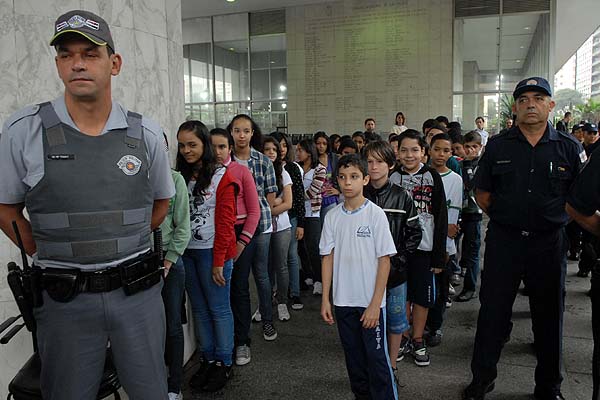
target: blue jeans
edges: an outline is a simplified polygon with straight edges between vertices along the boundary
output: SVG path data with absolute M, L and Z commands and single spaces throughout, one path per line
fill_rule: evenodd
M 407 309 L 407 283 L 406 282 L 386 291 L 386 312 L 387 318 L 386 322 L 388 331 L 393 334 L 401 334 L 409 329 L 409 324 L 406 311 Z
M 291 225 L 291 236 L 287 260 L 289 273 L 290 295 L 293 297 L 300 297 L 300 279 L 299 275 L 300 265 L 298 253 L 298 240 L 296 239 L 297 223 L 297 219 L 297 217 L 290 218 Z
M 165 279 L 162 294 L 165 310 L 167 330 L 167 337 L 165 351 L 165 358 L 169 373 L 168 382 L 168 391 L 174 393 L 180 393 L 183 375 L 184 349 L 184 337 L 182 325 L 182 308 L 185 290 L 185 268 L 181 257 L 179 257 L 176 263 L 172 265 L 166 278 Z
M 252 270 L 256 284 L 259 297 L 259 304 L 262 320 L 268 322 L 272 322 L 271 286 L 268 271 L 269 247 L 271 233 L 262 233 L 254 236 L 250 243 L 246 247 L 236 262 L 233 271 L 231 286 L 231 302 L 234 319 L 235 339 L 235 346 L 246 345 L 250 345 L 251 307 L 249 285 L 249 279 L 250 271 Z
M 463 291 L 468 290 L 475 290 L 480 268 L 479 254 L 481 243 L 481 220 L 463 220 L 461 224 L 461 229 L 463 233 L 462 250 L 460 263 L 461 267 L 466 268 L 466 272 L 463 285 Z
M 222 288 L 213 281 L 212 274 L 212 249 L 187 249 L 183 256 L 186 272 L 186 289 L 191 302 L 193 316 L 198 347 L 204 359 L 208 361 L 220 360 L 227 366 L 232 365 L 233 343 L 233 318 L 230 303 L 230 289 L 233 264 L 231 259 L 225 262 L 223 268 L 223 274 L 227 284 Z

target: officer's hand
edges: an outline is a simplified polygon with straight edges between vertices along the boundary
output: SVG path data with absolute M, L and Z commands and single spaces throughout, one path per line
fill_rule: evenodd
M 163 262 L 164 270 L 164 277 L 166 278 L 173 263 L 170 261 L 165 259 Z
M 432 268 L 431 270 L 435 273 L 433 274 L 438 274 L 442 272 L 444 270 L 441 268 Z
M 213 267 L 212 269 L 212 273 L 213 281 L 219 286 L 223 287 L 227 284 L 226 283 L 223 273 L 223 267 Z

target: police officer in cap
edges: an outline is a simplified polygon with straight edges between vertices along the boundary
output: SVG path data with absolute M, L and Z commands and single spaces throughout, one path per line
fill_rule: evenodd
M 166 372 L 164 363 L 165 319 L 161 295 L 162 281 L 154 279 L 159 266 L 157 260 L 149 256 L 151 229 L 158 227 L 165 216 L 174 190 L 161 128 L 155 122 L 127 110 L 111 98 L 111 77 L 119 74 L 123 60 L 115 48 L 107 23 L 98 16 L 86 11 L 69 11 L 57 19 L 50 45 L 56 48 L 55 62 L 58 74 L 64 85 L 64 94 L 51 101 L 27 107 L 15 113 L 5 122 L 0 139 L 0 228 L 16 243 L 16 236 L 11 226 L 12 220 L 17 222 L 26 252 L 32 257 L 40 279 L 41 301 L 34 310 L 37 326 L 37 342 L 41 359 L 41 390 L 46 400 L 96 400 L 109 342 L 119 378 L 130 399 L 142 400 L 167 399 Z M 23 216 L 24 207 L 30 218 Z
M 585 167 L 577 178 L 568 195 L 566 209 L 570 216 L 581 226 L 596 237 L 600 236 L 600 215 L 597 213 L 600 208 L 600 154 L 596 150 L 591 156 Z M 594 343 L 593 360 L 593 393 L 592 400 L 600 400 L 600 314 L 600 264 L 597 258 L 593 264 L 592 273 L 592 287 L 591 291 L 592 305 L 592 326 Z M 595 251 L 598 255 L 598 241 L 595 242 L 596 247 Z
M 555 130 L 547 119 L 554 106 L 549 83 L 541 77 L 532 77 L 519 82 L 513 93 L 514 101 L 513 112 L 517 117 L 517 126 L 491 139 L 481 160 L 475 177 L 476 199 L 480 207 L 491 217 L 488 226 L 480 295 L 480 308 L 471 366 L 473 380 L 463 393 L 463 398 L 472 400 L 481 399 L 494 388 L 494 382 L 497 376 L 497 365 L 510 323 L 513 304 L 522 279 L 528 289 L 537 361 L 534 398 L 538 400 L 563 399 L 560 389 L 561 384 L 562 324 L 563 318 L 567 241 L 564 228 L 569 219 L 564 209 L 568 190 L 586 157 L 581 146 L 571 135 Z

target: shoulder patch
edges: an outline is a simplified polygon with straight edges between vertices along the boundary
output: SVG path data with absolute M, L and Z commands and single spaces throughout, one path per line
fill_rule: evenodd
M 35 115 L 39 110 L 40 107 L 37 105 L 31 105 L 15 112 L 6 120 L 5 125 L 8 129 L 10 127 L 20 120 L 27 117 Z
M 162 134 L 163 130 L 158 123 L 151 119 L 144 116 L 142 116 L 142 127 L 151 132 L 157 136 L 162 136 Z

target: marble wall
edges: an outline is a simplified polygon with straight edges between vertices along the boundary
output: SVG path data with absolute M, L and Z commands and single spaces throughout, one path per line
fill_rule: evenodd
M 117 52 L 121 54 L 124 62 L 121 74 L 113 79 L 113 97 L 130 109 L 144 114 L 158 121 L 171 138 L 170 142 L 174 143 L 176 129 L 184 117 L 184 109 L 181 4 L 181 0 L 0 0 L 0 94 L 0 121 L 4 122 L 9 115 L 23 106 L 55 98 L 62 93 L 62 84 L 57 76 L 54 63 L 54 49 L 47 45 L 53 33 L 53 24 L 58 15 L 72 9 L 85 9 L 101 15 L 110 25 Z M 6 389 L 9 381 L 31 353 L 31 342 L 24 330 L 6 346 L 0 347 L 0 398 L 6 397 Z M 16 307 L 6 283 L 5 265 L 10 260 L 19 260 L 16 248 L 0 232 L 0 323 L 8 316 L 16 314 Z M 191 351 L 188 347 L 188 357 Z

